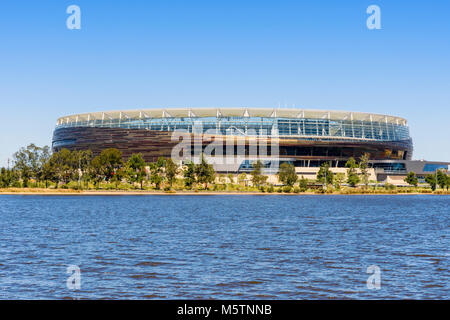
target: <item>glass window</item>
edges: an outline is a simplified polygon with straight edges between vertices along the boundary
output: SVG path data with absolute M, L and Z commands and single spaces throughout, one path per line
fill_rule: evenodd
M 437 170 L 441 169 L 448 170 L 448 165 L 440 164 L 425 164 L 424 167 L 423 171 L 426 172 L 435 172 Z

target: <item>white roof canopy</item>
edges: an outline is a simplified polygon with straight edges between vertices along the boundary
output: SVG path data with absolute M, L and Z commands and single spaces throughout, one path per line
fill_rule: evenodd
M 166 118 L 219 117 L 269 117 L 318 119 L 364 121 L 383 122 L 406 126 L 408 122 L 403 118 L 387 115 L 357 112 L 316 110 L 299 109 L 267 108 L 250 108 L 243 107 L 239 108 L 178 108 L 148 109 L 96 112 L 72 115 L 59 118 L 57 125 L 78 122 L 98 120 L 131 119 Z

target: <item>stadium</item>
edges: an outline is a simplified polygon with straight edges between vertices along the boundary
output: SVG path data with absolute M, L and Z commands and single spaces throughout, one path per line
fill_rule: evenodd
M 153 162 L 159 157 L 173 157 L 173 151 L 181 141 L 180 137 L 189 138 L 190 149 L 185 148 L 180 156 L 181 160 L 196 158 L 203 153 L 207 154 L 218 172 L 250 172 L 255 159 L 261 159 L 267 169 L 286 161 L 295 165 L 297 173 L 309 178 L 314 178 L 321 164 L 328 161 L 335 172 L 345 171 L 345 164 L 350 157 L 358 159 L 365 153 L 369 154 L 372 180 L 396 182 L 413 169 L 420 177 L 439 168 L 448 169 L 448 163 L 438 162 L 412 161 L 413 145 L 406 119 L 394 116 L 359 112 L 269 108 L 173 108 L 171 109 L 150 109 L 87 113 L 61 117 L 57 122 L 54 132 L 52 145 L 54 152 L 64 148 L 71 150 L 89 149 L 96 155 L 106 148 L 116 148 L 122 152 L 125 159 L 134 153 L 141 153 L 147 162 Z M 233 159 L 225 162 L 213 161 L 220 156 Z M 208 145 L 219 140 L 224 142 L 215 145 L 212 152 Z

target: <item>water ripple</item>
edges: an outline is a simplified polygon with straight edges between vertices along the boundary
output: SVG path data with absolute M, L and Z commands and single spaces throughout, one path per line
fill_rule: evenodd
M 449 196 L 412 195 L 404 196 L 310 196 L 306 197 L 216 196 L 206 197 L 186 196 L 168 197 L 162 196 L 138 197 L 2 196 L 0 202 L 0 299 L 270 299 L 450 299 L 449 246 Z M 377 265 L 381 271 L 381 290 L 367 290 L 367 267 Z M 81 290 L 67 289 L 68 265 L 80 266 L 81 274 Z

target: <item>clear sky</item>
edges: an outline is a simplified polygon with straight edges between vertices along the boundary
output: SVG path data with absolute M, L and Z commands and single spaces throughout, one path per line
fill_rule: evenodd
M 168 107 L 272 107 L 283 106 L 384 113 L 407 118 L 415 146 L 414 159 L 450 161 L 449 137 L 450 113 L 450 1 L 380 1 L 327 1 L 323 0 L 293 1 L 218 1 L 177 1 L 165 0 L 157 1 L 17 0 L 0 2 L 0 107 L 1 111 L 0 142 L 0 166 L 5 164 L 14 151 L 32 142 L 40 145 L 51 144 L 52 133 L 57 117 L 70 114 L 105 110 Z M 70 30 L 66 28 L 67 7 L 73 3 L 81 7 L 81 30 Z M 381 30 L 370 30 L 366 27 L 367 7 L 373 3 L 381 8 Z

